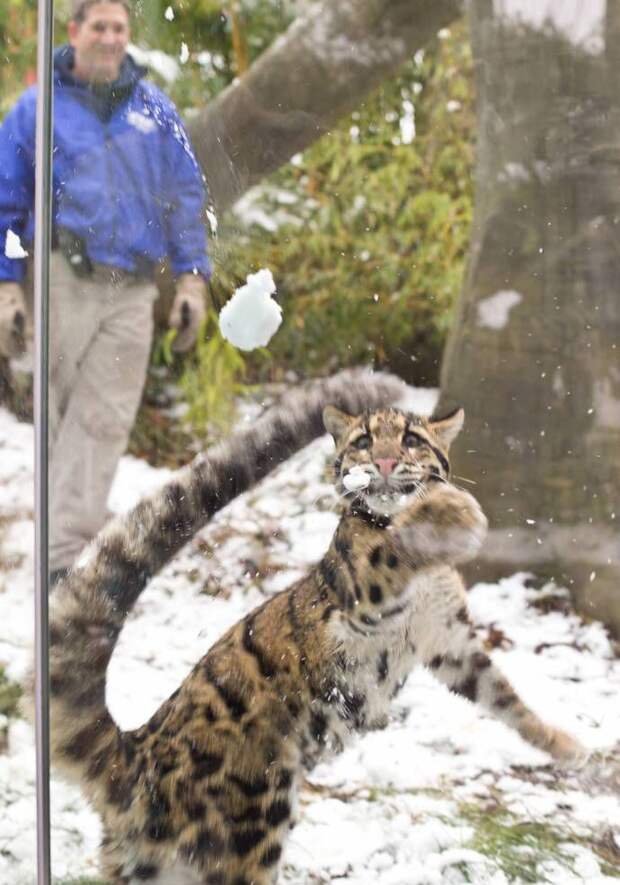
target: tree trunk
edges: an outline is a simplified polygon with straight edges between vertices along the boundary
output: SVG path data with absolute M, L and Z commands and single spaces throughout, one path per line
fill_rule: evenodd
M 456 473 L 473 479 L 493 528 L 476 573 L 480 578 L 517 570 L 538 570 L 568 584 L 582 610 L 601 618 L 620 634 L 620 404 L 620 248 L 617 229 L 620 216 L 620 3 L 596 0 L 573 13 L 562 0 L 546 0 L 537 5 L 523 0 L 473 0 L 470 10 L 472 42 L 477 71 L 479 131 L 476 207 L 468 275 L 444 358 L 440 409 L 462 402 L 466 411 L 466 431 L 454 451 Z
M 206 175 L 212 200 L 218 212 L 223 212 L 250 187 L 328 131 L 339 118 L 359 105 L 365 96 L 462 11 L 462 3 L 455 0 L 327 0 L 306 13 L 254 63 L 245 75 L 229 87 L 188 123 L 188 129 L 199 161 Z

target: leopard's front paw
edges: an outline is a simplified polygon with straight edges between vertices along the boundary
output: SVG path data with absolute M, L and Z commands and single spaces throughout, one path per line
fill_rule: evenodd
M 418 505 L 410 521 L 397 528 L 403 543 L 411 552 L 427 561 L 441 561 L 453 564 L 467 561 L 477 555 L 487 534 L 488 522 L 479 504 L 472 495 L 449 484 L 442 484 L 431 491 L 426 499 Z

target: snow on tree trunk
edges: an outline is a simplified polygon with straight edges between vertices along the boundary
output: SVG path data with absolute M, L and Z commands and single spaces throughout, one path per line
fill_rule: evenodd
M 339 118 L 359 105 L 363 98 L 462 11 L 461 3 L 454 0 L 327 0 L 309 8 L 251 67 L 248 72 L 187 123 L 198 159 L 206 175 L 212 200 L 220 213 L 226 209 L 251 186 L 324 134 Z
M 470 5 L 470 25 L 476 66 L 479 127 L 476 208 L 468 274 L 444 358 L 440 409 L 459 402 L 466 408 L 466 432 L 455 447 L 456 472 L 479 482 L 475 489 L 494 527 L 477 573 L 482 576 L 529 569 L 551 574 L 569 585 L 579 606 L 620 631 L 620 275 L 620 4 L 595 0 L 586 4 L 561 0 L 474 0 Z

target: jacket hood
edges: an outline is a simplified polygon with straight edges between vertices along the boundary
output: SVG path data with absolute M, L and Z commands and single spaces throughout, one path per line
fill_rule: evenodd
M 102 89 L 116 90 L 128 87 L 132 88 L 147 74 L 147 69 L 137 64 L 130 54 L 126 54 L 121 65 L 120 73 L 117 80 L 109 84 L 99 84 L 95 87 L 77 79 L 73 76 L 74 56 L 74 48 L 68 43 L 54 50 L 54 81 L 68 85 L 79 86 L 90 89 L 96 88 L 98 91 Z
M 56 49 L 54 53 L 54 81 L 56 85 L 75 89 L 77 93 L 86 104 L 90 105 L 102 120 L 109 120 L 117 106 L 123 103 L 131 94 L 136 86 L 146 73 L 146 69 L 135 62 L 131 55 L 127 53 L 121 65 L 119 76 L 116 80 L 110 83 L 99 84 L 88 83 L 78 79 L 73 75 L 74 59 L 74 48 L 67 44 Z

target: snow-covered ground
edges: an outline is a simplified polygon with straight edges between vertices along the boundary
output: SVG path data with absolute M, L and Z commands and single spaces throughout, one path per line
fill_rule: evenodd
M 426 672 L 416 672 L 395 702 L 390 727 L 355 741 L 342 756 L 314 771 L 301 798 L 301 821 L 289 839 L 282 880 L 290 885 L 344 881 L 351 885 L 430 885 L 441 883 L 551 882 L 560 885 L 614 883 L 620 875 L 620 800 L 612 785 L 620 759 L 600 764 L 595 772 L 561 773 L 545 755 L 465 701 L 451 695 Z M 139 725 L 177 685 L 198 657 L 231 623 L 271 593 L 287 585 L 323 554 L 336 523 L 335 498 L 323 474 L 330 442 L 325 438 L 309 446 L 259 487 L 231 504 L 147 589 L 125 629 L 110 671 L 109 700 L 113 712 L 124 727 Z M 620 664 L 600 623 L 585 624 L 571 612 L 565 593 L 552 587 L 533 589 L 522 574 L 493 585 L 477 585 L 470 594 L 473 617 L 493 656 L 533 708 L 593 748 L 609 748 L 620 741 Z M 11 679 L 20 681 L 30 658 L 33 629 L 32 429 L 0 408 L 0 662 Z M 32 730 L 20 719 L 9 720 L 7 749 L 0 751 L 0 885 L 30 885 L 35 881 L 34 792 L 34 750 Z M 77 791 L 54 779 L 51 791 L 53 823 L 52 857 L 55 881 L 64 883 L 97 877 L 98 822 Z M 114 510 L 123 510 L 169 475 L 132 458 L 124 458 L 110 500 Z

